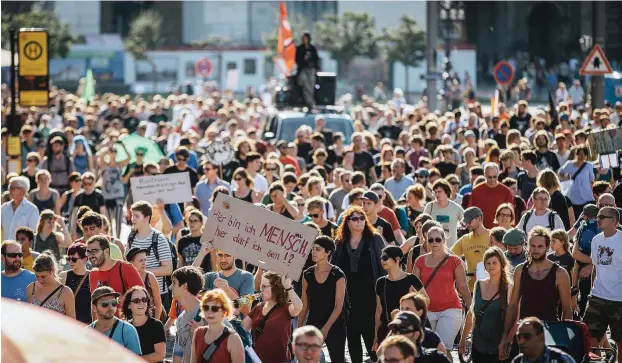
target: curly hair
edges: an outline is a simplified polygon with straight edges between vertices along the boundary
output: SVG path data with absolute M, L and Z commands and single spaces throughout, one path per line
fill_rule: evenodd
M 281 275 L 278 274 L 272 271 L 267 271 L 262 277 L 268 280 L 270 284 L 272 296 L 273 300 L 278 304 L 281 305 L 287 304 L 288 300 L 289 302 L 288 294 L 282 282 Z
M 547 228 L 540 226 L 536 226 L 531 229 L 531 230 L 528 235 L 528 241 L 535 237 L 542 237 L 545 239 L 545 243 L 547 250 L 550 246 L 551 242 L 551 234 Z
M 148 299 L 146 312 L 148 316 L 153 318 L 155 313 L 155 308 L 153 300 L 151 296 L 147 290 L 142 286 L 133 286 L 123 295 L 122 300 L 122 313 L 125 320 L 128 321 L 133 318 L 131 310 L 129 306 L 131 302 L 133 293 L 136 291 L 142 291 Z
M 368 240 L 372 239 L 376 231 L 376 230 L 369 221 L 362 207 L 356 206 L 350 206 L 344 214 L 342 222 L 339 226 L 335 234 L 336 243 L 348 243 L 350 239 L 351 233 L 350 229 L 347 223 L 352 215 L 356 212 L 365 218 L 365 226 L 363 232 L 363 238 Z

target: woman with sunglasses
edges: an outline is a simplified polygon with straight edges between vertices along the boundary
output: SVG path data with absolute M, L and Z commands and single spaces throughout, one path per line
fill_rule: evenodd
M 30 182 L 30 191 L 36 188 L 37 183 L 36 182 L 36 175 L 39 170 L 38 166 L 40 162 L 40 155 L 36 152 L 31 152 L 27 154 L 26 163 L 26 168 L 22 169 L 21 175 L 27 177 Z
M 503 334 L 503 319 L 499 319 L 509 303 L 512 289 L 512 282 L 509 270 L 510 264 L 502 250 L 496 247 L 491 247 L 484 253 L 483 260 L 488 277 L 475 283 L 473 304 L 468 310 L 459 345 L 459 354 L 464 354 L 466 350 L 466 340 L 472 330 L 472 358 L 474 363 L 489 363 L 501 362 L 500 357 L 506 352 L 499 352 L 498 348 Z
M 134 247 L 128 250 L 125 255 L 125 259 L 135 267 L 139 274 L 149 296 L 153 300 L 154 310 L 152 312 L 157 319 L 161 318 L 163 309 L 162 300 L 157 279 L 153 273 L 146 270 L 147 264 L 147 250 Z
M 376 296 L 375 283 L 379 277 L 386 274 L 381 265 L 381 252 L 385 245 L 384 239 L 376 231 L 368 220 L 362 207 L 356 206 L 350 206 L 344 214 L 343 220 L 336 233 L 336 247 L 335 252 L 331 258 L 331 262 L 342 270 L 346 274 L 347 289 L 350 295 L 351 309 L 347 323 L 347 335 L 349 352 L 353 362 L 363 362 L 363 356 L 361 342 L 363 336 L 366 348 L 372 360 L 376 362 L 377 358 L 373 348 L 377 342 L 375 335 Z
M 127 291 L 122 299 L 122 310 L 124 318 L 127 322 L 133 325 L 136 329 L 140 343 L 142 359 L 147 362 L 158 363 L 163 362 L 166 352 L 166 341 L 164 328 L 162 322 L 153 318 L 154 310 L 153 302 L 149 295 L 148 291 L 142 286 L 134 286 Z
M 191 363 L 213 362 L 224 363 L 245 363 L 245 350 L 241 338 L 235 331 L 224 324 L 227 317 L 233 315 L 233 303 L 222 289 L 215 289 L 205 293 L 201 300 L 201 310 L 200 315 L 208 325 L 199 327 L 195 330 L 192 338 Z
M 446 237 L 442 227 L 434 226 L 427 232 L 427 240 L 431 252 L 421 256 L 415 261 L 414 274 L 421 279 L 430 299 L 428 318 L 432 328 L 441 338 L 445 346 L 453 346 L 454 339 L 461 328 L 463 316 L 461 296 L 467 307 L 471 305 L 471 295 L 467 285 L 465 268 L 461 259 L 450 253 L 446 246 Z M 450 358 L 451 354 L 448 350 L 447 354 Z
M 335 363 L 345 362 L 346 325 L 349 309 L 349 304 L 346 288 L 346 282 L 345 275 L 341 269 L 329 262 L 331 256 L 335 249 L 335 244 L 332 238 L 325 236 L 321 236 L 315 239 L 311 252 L 311 256 L 315 265 L 304 270 L 302 282 L 302 295 L 303 307 L 298 320 L 298 328 L 307 325 L 311 325 L 321 330 L 328 349 L 331 361 Z
M 76 319 L 79 321 L 88 325 L 92 322 L 91 309 L 91 296 L 89 278 L 90 272 L 86 267 L 86 263 L 88 259 L 86 255 L 86 245 L 83 243 L 74 243 L 67 249 L 67 259 L 69 264 L 70 270 L 61 272 L 60 275 L 61 282 L 72 290 L 75 301 Z
M 277 181 L 280 181 L 281 165 L 277 160 L 271 159 L 267 159 L 264 164 L 264 171 L 263 175 L 264 175 L 269 185 Z
M 499 205 L 496 211 L 495 216 L 494 223 L 498 226 L 508 230 L 514 227 L 515 223 L 515 216 L 514 207 L 509 203 L 504 203 Z
M 71 237 L 69 234 L 63 218 L 54 214 L 52 210 L 47 209 L 42 211 L 39 220 L 37 227 L 37 233 L 34 242 L 34 251 L 41 253 L 47 250 L 51 252 L 58 261 L 60 258 L 60 247 L 67 247 L 71 245 L 72 241 Z M 63 232 L 56 232 L 56 223 L 58 223 Z
M 245 168 L 239 167 L 234 171 L 233 176 L 237 189 L 233 191 L 233 197 L 245 201 L 249 203 L 256 203 L 260 202 L 260 197 L 253 190 L 254 183 Z
M 46 210 L 46 209 L 55 210 L 56 202 L 61 196 L 57 190 L 50 188 L 51 179 L 51 175 L 49 171 L 44 169 L 38 171 L 36 174 L 37 187 L 29 192 L 28 199 L 37 207 L 40 212 Z
M 58 267 L 56 260 L 50 252 L 46 251 L 38 256 L 35 260 L 33 265 L 33 269 L 35 273 L 36 281 L 27 286 L 26 293 L 30 304 L 48 309 L 57 312 L 73 319 L 76 319 L 75 304 L 74 298 L 71 289 L 61 284 L 60 279 L 57 273 Z

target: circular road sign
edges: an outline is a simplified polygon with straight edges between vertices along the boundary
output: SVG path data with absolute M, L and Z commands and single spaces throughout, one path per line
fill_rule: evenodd
M 24 50 L 23 49 L 24 54 L 28 59 L 33 61 L 39 59 L 43 53 L 43 50 L 42 45 L 35 41 L 31 41 L 26 44 L 25 43 Z
M 506 61 L 501 61 L 495 65 L 493 72 L 493 76 L 496 82 L 501 85 L 507 85 L 511 83 L 514 77 L 514 69 L 511 64 Z
M 207 77 L 211 74 L 213 70 L 213 66 L 210 60 L 204 57 L 202 58 L 201 58 L 195 62 L 195 73 L 203 78 Z

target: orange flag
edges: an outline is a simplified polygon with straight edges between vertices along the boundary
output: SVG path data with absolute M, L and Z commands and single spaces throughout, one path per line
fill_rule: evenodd
M 281 62 L 280 67 L 283 72 L 289 75 L 293 69 L 295 62 L 295 53 L 296 51 L 290 24 L 288 20 L 286 6 L 282 0 L 280 3 L 280 17 L 278 33 L 278 41 L 277 52 Z

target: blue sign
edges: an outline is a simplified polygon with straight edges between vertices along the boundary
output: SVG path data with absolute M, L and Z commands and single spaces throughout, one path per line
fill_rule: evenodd
M 501 61 L 495 65 L 493 72 L 493 76 L 496 82 L 501 85 L 506 85 L 511 83 L 514 77 L 514 69 L 511 64 L 506 61 Z

